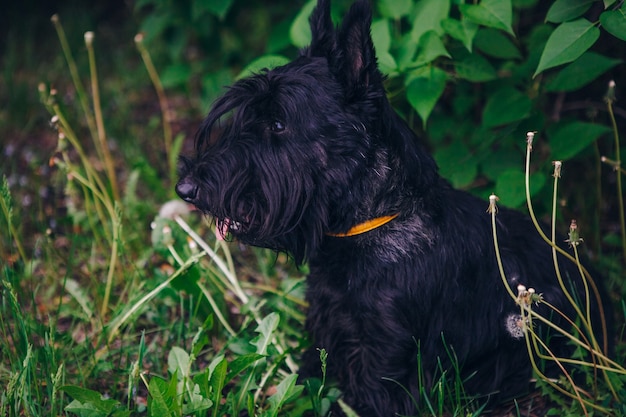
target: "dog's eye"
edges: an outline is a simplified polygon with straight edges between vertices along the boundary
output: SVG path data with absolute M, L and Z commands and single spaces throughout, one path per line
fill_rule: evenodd
M 280 121 L 276 120 L 272 120 L 274 121 L 271 121 L 269 127 L 272 132 L 279 133 L 284 131 L 286 129 L 285 128 L 284 124 Z

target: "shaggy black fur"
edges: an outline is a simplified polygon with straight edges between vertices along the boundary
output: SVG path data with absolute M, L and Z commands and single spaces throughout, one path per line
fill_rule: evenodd
M 531 372 L 524 340 L 510 328 L 519 310 L 501 282 L 495 259 L 487 202 L 451 188 L 438 174 L 433 158 L 420 147 L 414 133 L 389 106 L 370 36 L 371 9 L 366 1 L 355 2 L 339 28 L 332 26 L 329 0 L 320 0 L 311 18 L 312 42 L 299 58 L 288 64 L 238 81 L 214 104 L 196 138 L 197 155 L 192 159 L 182 158 L 181 178 L 176 187 L 179 196 L 215 218 L 219 227 L 245 243 L 288 252 L 300 263 L 309 260 L 307 328 L 314 345 L 303 357 L 302 375 L 319 375 L 319 347 L 329 351 L 328 375 L 338 380 L 345 399 L 362 417 L 413 413 L 416 407 L 402 386 L 417 398 L 420 391 L 417 360 L 419 351 L 426 387 L 433 382 L 440 362 L 444 369 L 451 368 L 450 352 L 457 358 L 468 393 L 507 399 L 528 391 Z M 528 218 L 517 212 L 501 208 L 497 215 L 500 249 L 510 286 L 534 287 L 546 300 L 572 314 L 556 280 L 550 249 L 539 237 Z M 372 231 L 352 237 L 333 237 L 368 219 L 399 213 L 396 219 Z M 574 288 L 580 288 L 580 276 L 572 263 L 562 262 L 561 269 Z M 550 338 L 552 349 L 566 355 L 569 348 L 561 337 Z M 594 298 L 594 323 L 599 322 Z

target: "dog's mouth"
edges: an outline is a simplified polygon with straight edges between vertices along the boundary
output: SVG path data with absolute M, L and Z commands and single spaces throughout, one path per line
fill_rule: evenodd
M 243 225 L 241 222 L 233 220 L 229 218 L 220 219 L 216 218 L 215 220 L 216 224 L 216 235 L 219 240 L 226 240 L 229 234 L 236 235 L 243 230 Z

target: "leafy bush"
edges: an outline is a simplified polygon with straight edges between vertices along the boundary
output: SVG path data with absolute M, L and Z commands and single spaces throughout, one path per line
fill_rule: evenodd
M 91 73 L 89 97 L 61 35 L 76 91 L 73 100 L 42 84 L 40 92 L 58 135 L 58 148 L 51 161 L 64 176 L 64 192 L 68 197 L 68 244 L 53 246 L 53 237 L 33 249 L 25 245 L 9 184 L 1 184 L 0 217 L 7 226 L 2 242 L 12 253 L 1 274 L 0 336 L 2 359 L 0 410 L 9 416 L 62 414 L 100 416 L 155 415 L 324 415 L 341 394 L 324 380 L 308 381 L 306 392 L 297 382 L 297 355 L 308 342 L 302 332 L 304 271 L 297 271 L 281 256 L 252 248 L 242 249 L 215 239 L 207 225 L 176 204 L 166 204 L 157 216 L 150 205 L 161 204 L 164 193 L 153 193 L 159 201 L 143 201 L 139 188 L 172 187 L 176 155 L 184 137 L 172 135 L 165 92 L 183 91 L 200 101 L 202 110 L 237 77 L 289 61 L 309 40 L 308 17 L 316 0 L 301 5 L 282 0 L 271 5 L 240 0 L 138 0 L 133 6 L 142 34 L 135 40 L 158 94 L 163 116 L 163 142 L 148 140 L 153 148 L 137 150 L 165 154 L 164 167 L 130 168 L 110 159 L 104 121 L 109 117 L 126 118 L 124 114 L 109 115 L 100 105 L 94 51 L 86 43 Z M 626 254 L 621 157 L 620 131 L 623 125 L 623 110 L 615 107 L 616 93 L 626 82 L 623 59 L 626 42 L 626 4 L 612 0 L 483 0 L 468 4 L 455 0 L 376 0 L 372 34 L 392 103 L 431 147 L 442 174 L 455 185 L 486 197 L 494 191 L 504 205 L 523 208 L 529 191 L 538 214 L 551 214 L 557 207 L 549 177 L 554 158 L 563 162 L 559 211 L 576 215 L 588 246 L 597 254 L 617 298 L 622 298 L 622 322 L 626 318 L 624 261 Z M 423 415 L 481 415 L 480 404 L 462 394 L 462 380 L 444 371 L 434 387 L 423 387 Z M 599 382 L 592 367 L 581 369 L 600 408 L 615 415 L 626 415 L 624 380 L 618 369 L 626 356 L 623 344 L 617 345 L 617 372 Z M 583 415 L 586 402 L 565 401 L 547 381 L 539 381 L 548 396 L 559 404 L 558 414 Z M 533 159 L 524 171 L 527 132 L 537 131 Z M 334 1 L 333 14 L 339 19 L 352 1 Z M 147 216 L 154 219 L 150 238 L 144 226 Z M 92 148 L 104 167 L 95 166 Z M 602 184 L 613 182 L 610 194 Z

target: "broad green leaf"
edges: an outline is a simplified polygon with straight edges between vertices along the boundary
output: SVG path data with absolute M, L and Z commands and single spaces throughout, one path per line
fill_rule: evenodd
M 381 0 L 377 2 L 380 13 L 383 17 L 394 19 L 398 19 L 404 16 L 409 14 L 412 6 L 412 0 Z
M 476 5 L 471 5 L 463 4 L 459 6 L 461 13 L 467 18 L 480 25 L 491 27 L 505 31 L 514 36 L 512 28 L 512 7 L 511 0 L 482 0 L 480 4 Z
M 469 150 L 465 144 L 456 138 L 451 144 L 446 147 L 438 149 L 433 155 L 440 169 L 441 175 L 452 183 L 454 187 L 460 188 L 468 185 L 472 183 L 478 174 L 478 162 L 474 155 Z
M 149 397 L 148 408 L 150 417 L 174 417 L 177 415 L 176 410 L 175 392 L 171 392 L 169 384 L 159 378 L 152 378 L 149 383 L 148 387 Z
M 182 414 L 186 416 L 194 414 L 208 409 L 214 404 L 210 399 L 203 396 L 200 392 L 200 388 L 198 384 L 194 384 L 192 389 L 187 391 L 188 399 L 183 405 Z M 215 407 L 214 410 L 219 410 L 219 407 Z M 214 416 L 218 416 L 216 412 L 214 412 Z M 221 399 L 221 392 L 218 398 Z
M 474 38 L 479 26 L 475 23 L 467 19 L 456 20 L 456 19 L 449 18 L 443 20 L 441 23 L 443 30 L 453 38 L 461 42 L 469 52 L 472 52 L 472 46 Z
M 213 410 L 212 417 L 217 417 L 218 415 L 219 407 L 216 405 L 219 404 L 222 398 L 222 391 L 226 383 L 227 363 L 226 359 L 223 358 L 215 367 L 212 372 L 211 377 L 209 383 L 213 392 L 213 396 L 212 399 L 216 406 Z
M 591 47 L 599 37 L 600 33 L 599 29 L 586 19 L 579 19 L 574 21 L 562 23 L 553 31 L 548 40 L 542 54 L 537 68 L 533 77 L 550 68 L 573 61 L 579 57 Z
M 309 17 L 317 4 L 317 0 L 309 0 L 302 8 L 294 20 L 290 29 L 290 37 L 293 45 L 299 48 L 303 48 L 311 42 L 311 35 L 309 21 Z
M 203 0 L 193 0 L 191 5 L 192 13 L 192 18 L 195 20 L 202 18 L 207 11 L 216 16 L 221 20 L 223 20 L 228 12 L 234 0 L 213 0 L 209 1 Z
M 97 410 L 104 413 L 106 415 L 114 410 L 120 403 L 118 401 L 111 399 L 105 399 L 99 392 L 76 386 L 66 385 L 58 389 L 66 393 L 71 397 L 78 402 L 74 406 L 83 406 L 91 410 Z
M 606 9 L 616 2 L 618 0 L 603 0 L 604 8 Z
M 229 382 L 236 376 L 252 365 L 258 360 L 264 357 L 264 355 L 253 353 L 250 354 L 246 354 L 236 357 L 229 365 L 229 371 L 226 380 L 227 384 Z
M 626 41 L 626 18 L 624 5 L 621 9 L 612 11 L 607 11 L 603 12 L 600 16 L 600 22 L 606 31 L 618 38 Z
M 371 33 L 372 39 L 376 52 L 380 70 L 384 73 L 390 73 L 396 70 L 397 66 L 394 58 L 389 52 L 391 45 L 391 34 L 388 19 L 381 19 L 374 22 L 371 27 Z
M 421 118 L 425 127 L 429 116 L 444 90 L 446 85 L 447 77 L 446 72 L 438 68 L 433 68 L 423 75 L 413 79 L 407 87 L 406 93 L 408 101 L 417 112 Z
M 573 122 L 567 122 L 551 133 L 549 137 L 549 143 L 551 150 L 551 155 L 554 160 L 568 160 L 575 156 L 603 135 L 611 132 L 611 129 L 607 126 L 592 123 L 575 121 Z
M 190 358 L 188 353 L 179 347 L 173 346 L 168 355 L 168 371 L 172 374 L 178 373 L 179 376 L 184 377 L 188 376 L 190 368 Z
M 546 84 L 546 90 L 551 92 L 564 91 L 575 91 L 586 85 L 611 68 L 622 62 L 620 59 L 614 59 L 589 51 L 584 54 L 575 61 L 559 71 L 555 78 L 550 81 Z
M 483 111 L 483 124 L 488 127 L 493 127 L 502 125 L 521 120 L 529 116 L 532 104 L 530 98 L 526 95 L 511 87 L 506 87 L 498 90 L 488 99 Z
M 90 402 L 82 403 L 78 400 L 74 400 L 64 408 L 64 411 L 75 414 L 81 417 L 108 417 L 110 413 L 101 410 Z
M 257 73 L 265 69 L 270 69 L 287 64 L 289 61 L 289 59 L 283 56 L 279 55 L 265 55 L 258 58 L 246 66 L 236 78 L 236 79 L 240 79 L 251 75 Z
M 496 149 L 490 149 L 490 151 L 486 153 L 484 160 L 481 161 L 481 172 L 488 178 L 495 182 L 500 176 L 504 172 L 509 170 L 513 167 L 519 167 L 523 166 L 524 160 L 523 154 L 512 146 L 508 146 L 504 143 Z
M 517 208 L 523 205 L 526 200 L 525 175 L 521 167 L 517 169 L 510 169 L 500 174 L 496 181 L 495 188 L 495 193 L 499 199 L 499 203 L 508 207 Z M 537 173 L 530 176 L 530 190 L 531 196 L 543 188 L 546 181 L 546 176 L 542 173 Z
M 300 394 L 303 390 L 305 386 L 296 385 L 296 381 L 298 376 L 297 374 L 291 374 L 281 381 L 279 385 L 276 387 L 276 391 L 268 400 L 270 407 L 270 412 L 268 417 L 275 417 L 278 415 L 278 411 L 287 403 L 292 399 Z
M 518 48 L 509 37 L 505 35 L 502 31 L 491 28 L 485 28 L 480 30 L 479 30 L 474 39 L 474 46 L 482 51 L 486 54 L 501 59 L 520 59 L 522 56 Z
M 389 51 L 391 44 L 391 32 L 390 28 L 389 21 L 385 19 L 380 19 L 373 22 L 371 26 L 371 35 L 374 46 L 377 53 L 378 54 L 384 51 Z
M 440 56 L 444 56 L 450 58 L 450 56 L 438 34 L 432 30 L 428 32 L 424 33 L 420 39 L 418 46 L 418 55 L 413 65 L 418 66 L 426 64 L 431 62 Z
M 450 8 L 450 0 L 421 0 L 416 5 L 413 11 L 413 18 L 411 34 L 411 39 L 417 43 L 423 34 L 431 30 L 435 31 L 439 35 L 443 34 L 443 30 L 440 23 L 449 16 Z
M 178 64 L 174 64 L 167 66 L 161 75 L 160 79 L 163 86 L 167 88 L 171 88 L 181 86 L 186 84 L 190 78 L 191 74 L 191 70 L 190 66 L 184 63 L 180 63 Z
M 545 20 L 554 23 L 559 23 L 574 19 L 583 15 L 591 6 L 595 0 L 556 0 L 549 9 Z
M 277 313 L 271 313 L 264 318 L 254 331 L 260 333 L 260 335 L 249 342 L 257 347 L 256 353 L 263 355 L 267 354 L 267 349 L 273 337 L 273 334 L 277 327 L 279 322 L 280 318 Z
M 489 61 L 482 56 L 476 53 L 469 54 L 462 58 L 456 59 L 454 61 L 454 65 L 458 76 L 473 82 L 485 82 L 497 78 L 497 73 Z

